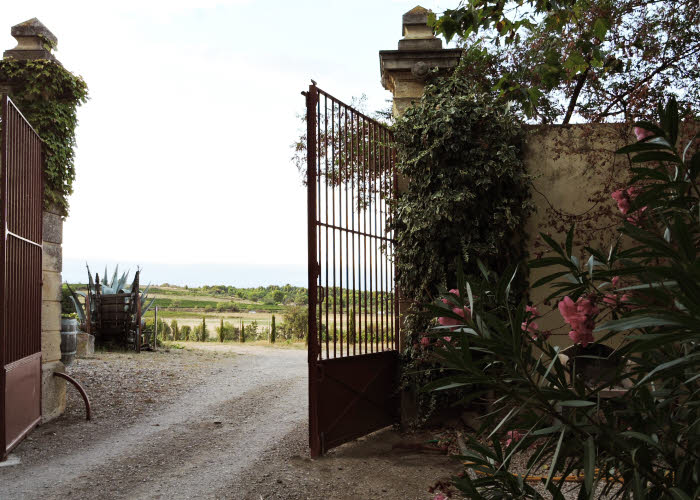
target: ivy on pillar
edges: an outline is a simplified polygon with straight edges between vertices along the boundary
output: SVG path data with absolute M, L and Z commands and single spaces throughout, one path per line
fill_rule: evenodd
M 46 422 L 61 415 L 65 408 L 65 381 L 52 375 L 57 371 L 64 371 L 60 351 L 63 219 L 67 214 L 67 197 L 71 190 L 74 177 L 73 157 L 74 131 L 77 120 L 75 114 L 77 106 L 86 100 L 87 88 L 81 78 L 73 75 L 64 68 L 51 52 L 57 46 L 57 37 L 37 19 L 33 18 L 11 28 L 11 34 L 17 41 L 16 47 L 5 51 L 0 66 L 0 91 L 7 92 L 44 141 L 46 162 L 44 166 L 45 173 L 43 227 L 41 347 L 42 359 L 42 421 Z M 45 89 L 40 98 L 36 97 L 38 89 Z

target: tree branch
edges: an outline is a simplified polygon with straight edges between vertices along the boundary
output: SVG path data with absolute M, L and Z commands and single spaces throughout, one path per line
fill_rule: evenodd
M 586 81 L 587 75 L 590 69 L 590 65 L 577 77 L 577 82 L 570 100 L 568 108 L 565 116 L 563 120 L 563 124 L 568 124 L 570 120 L 580 93 Z

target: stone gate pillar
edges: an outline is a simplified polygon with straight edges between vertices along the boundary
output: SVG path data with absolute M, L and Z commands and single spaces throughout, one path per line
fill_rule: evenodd
M 429 9 L 417 6 L 402 16 L 402 38 L 398 43 L 398 50 L 383 50 L 379 52 L 381 77 L 382 86 L 393 93 L 393 115 L 399 118 L 415 101 L 419 101 L 423 93 L 427 77 L 430 71 L 436 69 L 443 74 L 451 72 L 458 65 L 463 49 L 444 49 L 441 39 L 435 36 L 433 30 L 428 24 Z M 410 303 L 404 300 L 399 300 L 400 317 L 405 314 Z M 399 191 L 405 190 L 406 180 L 399 178 Z M 400 349 L 403 350 L 405 343 L 403 332 L 400 333 Z
M 58 209 L 44 209 L 42 242 L 43 246 L 42 269 L 42 316 L 41 320 L 42 330 L 41 342 L 42 364 L 42 422 L 46 422 L 59 416 L 65 411 L 66 382 L 52 375 L 57 371 L 64 371 L 64 366 L 61 361 L 60 342 L 62 267 L 62 250 L 63 216 Z M 11 34 L 18 42 L 17 46 L 4 52 L 3 57 L 18 60 L 32 60 L 43 59 L 57 62 L 49 47 L 56 44 L 57 38 L 38 19 L 34 18 L 11 27 Z M 12 96 L 12 88 L 0 81 L 0 91 L 6 91 Z
M 435 69 L 444 74 L 451 72 L 458 64 L 462 53 L 462 49 L 443 49 L 442 40 L 434 36 L 433 29 L 427 24 L 430 11 L 418 5 L 402 16 L 402 38 L 398 43 L 398 50 L 383 50 L 379 52 L 382 86 L 393 93 L 393 116 L 399 117 L 416 101 L 422 97 L 427 77 L 430 71 Z M 403 426 L 411 425 L 418 416 L 417 393 L 410 389 L 401 392 L 401 421 Z M 405 297 L 399 297 L 400 332 L 399 337 L 400 351 L 404 350 L 406 342 L 403 318 L 411 304 Z M 399 192 L 404 191 L 408 181 L 399 176 Z
M 425 85 L 425 80 L 431 70 L 436 69 L 444 73 L 452 71 L 458 64 L 462 53 L 462 49 L 444 49 L 440 38 L 435 37 L 433 30 L 428 24 L 428 15 L 430 11 L 419 5 L 402 16 L 402 38 L 398 43 L 398 50 L 383 50 L 379 52 L 381 77 L 382 86 L 393 93 L 393 112 L 396 117 L 401 116 L 410 105 L 421 98 Z

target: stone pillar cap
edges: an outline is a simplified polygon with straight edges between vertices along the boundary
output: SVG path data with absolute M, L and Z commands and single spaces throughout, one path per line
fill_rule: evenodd
M 43 59 L 56 60 L 50 50 L 57 45 L 57 37 L 44 25 L 37 18 L 33 18 L 16 25 L 11 28 L 11 35 L 18 41 L 17 46 L 4 52 L 3 57 L 11 57 L 20 60 L 28 60 Z
M 431 11 L 419 5 L 417 5 L 403 15 L 401 27 L 401 36 L 406 36 L 407 28 L 410 26 L 428 26 L 428 15 Z
M 36 17 L 15 25 L 11 29 L 11 35 L 18 40 L 18 37 L 35 37 L 42 38 L 47 41 L 50 45 L 55 46 L 58 41 L 57 37 L 40 21 Z

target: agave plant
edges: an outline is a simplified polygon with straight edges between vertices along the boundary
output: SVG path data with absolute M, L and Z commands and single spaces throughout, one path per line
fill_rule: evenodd
M 99 295 L 111 295 L 121 293 L 129 293 L 137 282 L 140 273 L 140 269 L 137 270 L 131 285 L 126 285 L 129 275 L 129 271 L 124 272 L 118 279 L 118 264 L 115 268 L 111 280 L 107 280 L 108 270 L 106 266 L 102 282 L 96 272 L 94 280 L 88 264 L 86 264 L 88 275 L 88 288 L 87 293 L 80 291 L 75 291 L 67 284 L 68 288 L 71 293 L 71 300 L 73 304 L 80 323 L 84 326 L 87 316 L 84 304 L 78 299 L 82 296 L 84 300 L 89 296 L 90 317 L 95 318 L 97 313 L 95 297 L 99 291 Z M 150 290 L 150 282 L 144 291 L 140 292 L 141 308 L 142 317 L 148 311 L 155 301 L 154 297 L 147 303 L 149 288 Z

